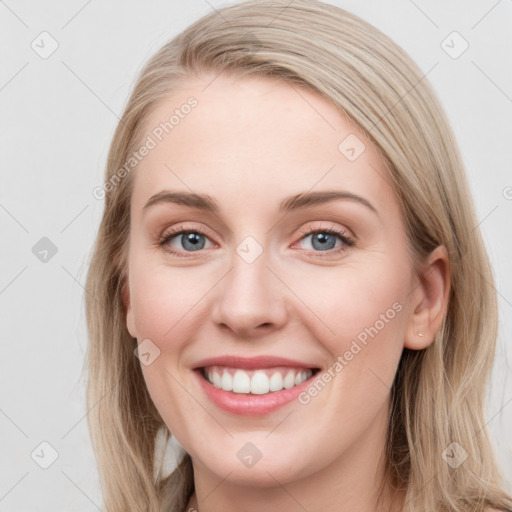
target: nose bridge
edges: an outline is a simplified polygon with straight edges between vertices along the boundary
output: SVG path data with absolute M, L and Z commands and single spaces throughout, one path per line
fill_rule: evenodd
M 286 311 L 282 286 L 268 267 L 269 259 L 261 246 L 259 251 L 253 241 L 245 239 L 236 249 L 231 260 L 231 269 L 224 278 L 218 292 L 214 309 L 214 319 L 216 323 L 225 325 L 239 335 L 248 336 L 257 335 L 262 328 L 268 329 L 281 327 L 286 320 Z

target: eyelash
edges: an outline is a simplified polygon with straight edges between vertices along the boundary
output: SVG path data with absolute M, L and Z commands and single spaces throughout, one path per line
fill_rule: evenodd
M 300 232 L 301 236 L 300 240 L 311 234 L 326 233 L 338 236 L 343 243 L 343 247 L 336 249 L 331 249 L 327 251 L 320 251 L 308 250 L 312 252 L 316 255 L 323 257 L 322 253 L 327 253 L 326 256 L 331 256 L 345 251 L 354 246 L 355 242 L 353 238 L 347 235 L 344 231 L 329 227 L 327 228 L 305 229 Z M 183 256 L 183 254 L 165 247 L 171 240 L 179 235 L 190 233 L 196 233 L 208 238 L 208 235 L 200 229 L 195 228 L 193 229 L 171 229 L 172 230 L 166 232 L 159 237 L 156 244 L 165 251 L 179 257 L 190 257 L 188 256 Z M 187 251 L 191 253 L 201 251 Z

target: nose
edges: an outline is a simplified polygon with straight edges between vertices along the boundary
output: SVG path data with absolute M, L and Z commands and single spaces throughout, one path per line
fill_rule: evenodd
M 287 311 L 285 287 L 272 270 L 267 265 L 267 261 L 263 254 L 251 263 L 246 262 L 235 253 L 232 260 L 233 266 L 216 288 L 217 292 L 212 312 L 214 322 L 222 329 L 228 329 L 241 338 L 254 338 L 282 328 L 286 324 L 288 315 Z

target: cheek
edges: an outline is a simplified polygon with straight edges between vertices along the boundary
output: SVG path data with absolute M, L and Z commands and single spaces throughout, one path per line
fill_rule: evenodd
M 181 358 L 187 346 L 198 335 L 193 327 L 197 322 L 194 306 L 204 294 L 204 283 L 198 283 L 183 271 L 147 262 L 139 266 L 133 265 L 130 285 L 134 320 L 140 342 L 147 343 L 148 338 L 155 345 L 149 345 L 152 361 L 147 365 L 141 363 L 141 367 L 148 391 L 154 404 L 175 436 L 186 444 L 188 438 L 187 419 L 191 414 L 201 418 L 202 411 L 183 387 L 183 381 L 187 376 L 182 364 Z
M 351 367 L 351 373 L 360 377 L 365 374 L 372 381 L 376 380 L 369 370 L 373 370 L 385 383 L 391 383 L 402 351 L 406 323 L 405 300 L 407 296 L 408 284 L 403 266 L 392 264 L 385 258 L 373 258 L 372 264 L 365 265 L 360 262 L 340 268 L 319 268 L 308 273 L 306 278 L 296 279 L 294 290 L 304 301 L 309 311 L 302 316 L 302 320 L 335 361 L 341 356 L 344 364 Z
M 337 427 L 330 432 L 333 443 L 356 437 L 358 431 L 371 425 L 377 415 L 386 405 L 403 348 L 406 312 L 404 301 L 407 295 L 407 284 L 399 267 L 386 265 L 383 260 L 379 266 L 375 259 L 373 269 L 369 266 L 348 266 L 333 272 L 329 278 L 319 272 L 309 275 L 296 292 L 302 297 L 307 297 L 307 305 L 316 315 L 308 314 L 307 328 L 330 355 L 327 369 L 319 377 L 323 382 L 315 382 L 298 398 L 301 404 L 323 412 Z M 342 425 L 339 417 L 344 417 Z
M 140 338 L 150 338 L 164 343 L 168 339 L 180 340 L 185 335 L 183 331 L 195 305 L 205 293 L 204 280 L 191 277 L 191 272 L 162 266 L 154 265 L 147 263 L 134 270 L 130 285 L 131 291 L 134 320 Z

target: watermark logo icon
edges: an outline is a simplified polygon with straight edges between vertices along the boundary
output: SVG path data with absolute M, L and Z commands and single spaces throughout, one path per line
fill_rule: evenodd
M 43 263 L 49 262 L 58 251 L 57 247 L 48 237 L 42 237 L 32 248 L 32 253 Z
M 135 356 L 139 359 L 144 366 L 148 366 L 152 364 L 160 355 L 160 350 L 156 344 L 149 339 L 145 339 L 135 348 L 134 352 Z
M 353 162 L 359 158 L 364 151 L 365 151 L 366 147 L 362 140 L 354 134 L 349 134 L 338 146 L 338 150 L 351 162 Z
M 261 47 L 261 42 L 254 33 L 249 31 L 244 34 L 240 41 L 240 45 L 247 48 L 246 52 L 250 54 L 254 54 L 258 52 Z
M 46 31 L 42 31 L 31 43 L 31 47 L 35 53 L 37 53 L 39 57 L 45 60 L 47 59 L 58 49 L 59 45 L 56 39 L 49 33 Z
M 251 468 L 261 459 L 263 455 L 261 451 L 251 442 L 247 442 L 237 453 L 237 457 L 246 467 Z
M 467 451 L 459 444 L 456 442 L 451 442 L 446 448 L 441 455 L 443 459 L 451 468 L 456 469 L 467 459 L 468 455 Z
M 263 250 L 262 246 L 257 242 L 255 238 L 251 236 L 247 236 L 237 247 L 236 250 L 237 254 L 247 263 L 252 263 L 262 254 Z
M 31 453 L 31 457 L 34 461 L 39 466 L 43 469 L 48 469 L 57 459 L 59 455 L 56 449 L 47 441 L 42 441 Z
M 457 59 L 469 48 L 469 44 L 463 37 L 459 32 L 453 31 L 441 42 L 441 48 L 453 59 Z

